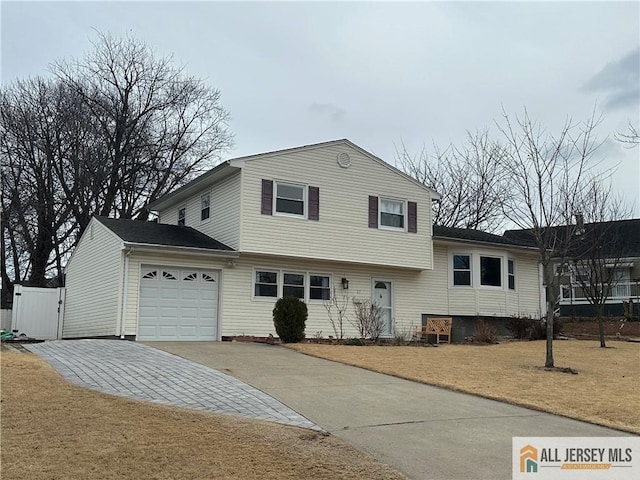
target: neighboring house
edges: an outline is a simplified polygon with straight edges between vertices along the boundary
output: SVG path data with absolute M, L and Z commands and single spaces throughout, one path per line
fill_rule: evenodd
M 383 309 L 384 337 L 410 332 L 427 315 L 474 316 L 540 316 L 540 280 L 536 251 L 498 236 L 455 229 L 432 229 L 431 205 L 440 195 L 346 139 L 229 160 L 148 206 L 158 214 L 158 223 L 93 217 L 67 266 L 67 297 L 63 333 L 64 338 L 95 336 L 131 336 L 141 340 L 211 340 L 243 335 L 267 336 L 275 333 L 271 314 L 277 298 L 292 294 L 308 303 L 307 335 L 333 335 L 324 304 L 332 294 L 349 296 L 350 300 L 373 300 Z M 356 330 L 347 321 L 346 336 L 356 336 Z M 346 315 L 353 320 L 353 307 Z
M 608 222 L 589 223 L 582 225 L 573 225 L 572 229 L 576 231 L 565 265 L 556 264 L 556 270 L 560 276 L 560 285 L 558 309 L 561 316 L 573 316 L 594 317 L 597 313 L 584 290 L 589 288 L 592 279 L 603 277 L 609 280 L 601 287 L 609 290 L 603 311 L 605 316 L 622 316 L 624 312 L 623 302 L 633 301 L 636 316 L 640 310 L 640 218 Z M 526 230 L 505 231 L 505 238 L 526 243 Z M 551 227 L 558 231 L 553 237 L 562 238 L 565 227 Z M 593 273 L 588 272 L 589 265 L 599 270 Z

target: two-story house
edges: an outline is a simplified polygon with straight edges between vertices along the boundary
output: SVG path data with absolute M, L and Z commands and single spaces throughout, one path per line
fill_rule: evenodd
M 332 334 L 325 305 L 333 295 L 347 296 L 351 303 L 366 299 L 378 304 L 383 312 L 384 337 L 407 331 L 422 322 L 425 315 L 495 316 L 538 315 L 540 308 L 539 273 L 535 251 L 497 236 L 454 229 L 442 229 L 433 235 L 431 208 L 440 195 L 390 165 L 345 139 L 229 160 L 148 206 L 159 215 L 156 223 L 94 217 L 67 266 L 67 293 L 63 330 L 64 338 L 95 336 L 133 336 L 140 340 L 212 340 L 240 335 L 275 336 L 271 312 L 278 297 L 293 295 L 305 301 L 308 307 L 307 336 L 322 331 L 325 337 Z M 347 336 L 354 336 L 357 330 L 346 321 Z

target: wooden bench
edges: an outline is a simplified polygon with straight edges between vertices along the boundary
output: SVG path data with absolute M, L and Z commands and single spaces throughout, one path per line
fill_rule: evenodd
M 451 343 L 451 339 L 452 317 L 428 317 L 425 327 L 421 330 L 416 327 L 416 331 L 414 331 L 414 338 L 427 343 L 429 335 L 436 335 L 436 344 L 441 343 L 440 337 L 443 336 L 447 337 L 446 343 Z

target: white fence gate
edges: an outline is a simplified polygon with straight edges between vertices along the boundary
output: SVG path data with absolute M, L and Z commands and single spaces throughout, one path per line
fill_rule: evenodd
M 11 329 L 12 310 L 10 309 L 1 309 L 0 312 L 0 327 L 1 329 L 6 331 L 10 331 Z
M 24 333 L 29 337 L 44 340 L 58 339 L 62 337 L 62 325 L 65 288 L 44 288 L 15 285 L 14 290 L 11 329 L 15 334 Z

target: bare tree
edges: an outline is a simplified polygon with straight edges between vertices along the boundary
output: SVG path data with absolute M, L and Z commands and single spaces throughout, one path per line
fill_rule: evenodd
M 339 296 L 334 285 L 333 284 L 330 293 L 330 298 L 323 300 L 323 305 L 327 311 L 328 317 L 336 339 L 342 340 L 344 337 L 344 322 L 346 317 L 346 313 L 349 305 L 349 295 L 348 290 L 343 289 Z
M 0 94 L 0 145 L 2 172 L 3 210 L 4 217 L 3 232 L 5 247 L 8 241 L 14 257 L 13 270 L 17 278 L 27 279 L 31 285 L 44 286 L 55 249 L 55 238 L 67 223 L 70 215 L 70 206 L 61 191 L 59 179 L 55 174 L 53 166 L 69 146 L 59 133 L 64 123 L 63 112 L 59 106 L 64 93 L 55 83 L 41 79 L 33 79 L 17 83 Z M 22 248 L 27 254 L 26 262 L 14 261 L 19 255 L 17 248 Z M 3 266 L 3 277 L 8 277 L 6 262 Z M 62 275 L 59 269 L 56 275 Z
M 559 278 L 556 274 L 555 264 L 566 265 L 569 255 L 569 248 L 577 230 L 570 217 L 578 210 L 580 197 L 597 148 L 600 144 L 596 141 L 595 132 L 601 119 L 593 115 L 583 123 L 575 124 L 568 118 L 557 135 L 547 133 L 531 118 L 525 108 L 524 115 L 513 120 L 505 113 L 498 127 L 507 143 L 507 152 L 502 157 L 501 165 L 509 179 L 510 190 L 503 203 L 503 211 L 506 217 L 519 228 L 525 230 L 522 234 L 537 249 L 547 293 L 546 304 L 546 329 L 547 333 L 545 367 L 554 368 L 553 345 L 553 333 L 554 311 L 559 297 Z
M 83 59 L 57 62 L 52 66 L 53 73 L 79 97 L 88 110 L 97 130 L 97 142 L 92 144 L 100 150 L 94 175 L 100 178 L 102 189 L 99 193 L 97 210 L 100 215 L 114 215 L 124 218 L 147 219 L 149 213 L 144 206 L 211 167 L 220 160 L 220 155 L 232 146 L 233 138 L 227 127 L 229 114 L 220 104 L 220 92 L 207 86 L 199 79 L 185 76 L 182 69 L 173 67 L 171 57 L 157 58 L 149 46 L 131 37 L 123 39 L 100 33 L 91 50 Z M 85 210 L 74 212 L 82 231 L 88 223 L 92 212 Z M 67 191 L 69 197 L 83 195 L 83 190 L 75 186 Z
M 620 132 L 615 135 L 615 139 L 622 143 L 627 144 L 628 148 L 632 148 L 637 147 L 640 143 L 640 132 L 638 128 L 630 121 L 628 125 L 627 131 L 624 133 Z
M 501 208 L 503 197 L 506 193 L 506 184 L 503 170 L 501 166 L 501 158 L 504 154 L 504 148 L 497 142 L 490 139 L 487 130 L 474 133 L 467 132 L 465 143 L 460 147 L 452 145 L 443 150 L 434 145 L 433 154 L 429 154 L 425 147 L 418 155 L 411 155 L 403 145 L 402 150 L 396 152 L 397 162 L 403 171 L 441 194 L 441 201 L 434 206 L 433 224 L 442 226 L 497 231 L 504 226 L 504 218 Z
M 580 203 L 581 211 L 577 222 L 578 229 L 570 247 L 570 263 L 571 281 L 577 286 L 584 297 L 594 308 L 599 329 L 600 347 L 606 347 L 603 319 L 603 310 L 606 303 L 616 288 L 621 278 L 620 266 L 628 250 L 627 240 L 620 235 L 618 221 L 629 216 L 630 210 L 625 207 L 621 198 L 614 197 L 610 187 L 603 186 L 602 182 L 593 180 L 583 194 Z
M 54 77 L 50 79 L 38 78 L 15 82 L 0 89 L 0 149 L 2 168 L 2 287 L 25 280 L 35 285 L 44 285 L 52 275 L 61 277 L 63 263 L 93 216 L 98 215 L 146 220 L 149 214 L 145 205 L 183 184 L 217 163 L 221 154 L 231 147 L 234 139 L 227 126 L 229 115 L 220 104 L 220 93 L 200 80 L 185 75 L 182 69 L 173 67 L 170 58 L 156 58 L 150 47 L 132 38 L 121 39 L 99 34 L 92 51 L 81 60 L 59 61 L 51 67 Z M 6 306 L 11 290 L 3 287 L 2 305 Z
M 375 341 L 379 339 L 384 329 L 384 324 L 382 312 L 382 308 L 375 303 L 372 303 L 370 299 L 358 299 L 354 298 L 353 301 L 355 313 L 355 319 L 350 320 L 352 324 L 358 331 L 360 338 Z

